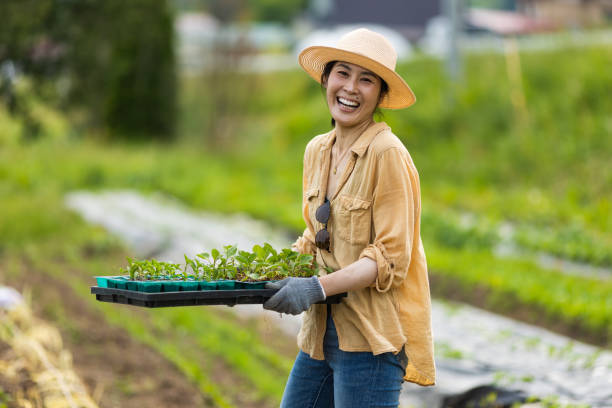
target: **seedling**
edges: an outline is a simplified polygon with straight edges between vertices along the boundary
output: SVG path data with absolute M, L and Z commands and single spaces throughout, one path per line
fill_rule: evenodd
M 128 268 L 121 268 L 120 272 L 124 275 L 129 275 L 130 280 L 193 280 L 216 281 L 220 280 L 259 281 L 278 280 L 288 277 L 309 277 L 317 274 L 318 266 L 312 255 L 299 253 L 287 248 L 278 252 L 267 242 L 263 246 L 255 245 L 251 252 L 238 249 L 236 245 L 230 245 L 224 246 L 222 252 L 214 247 L 209 253 L 205 252 L 197 254 L 193 259 L 184 254 L 185 264 L 183 268 L 178 264 L 159 261 L 155 259 L 147 260 L 136 260 L 128 257 Z

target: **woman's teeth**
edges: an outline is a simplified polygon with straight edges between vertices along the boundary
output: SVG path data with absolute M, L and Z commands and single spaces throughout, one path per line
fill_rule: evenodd
M 339 97 L 337 99 L 340 104 L 350 107 L 358 107 L 360 103 L 353 101 L 343 98 Z

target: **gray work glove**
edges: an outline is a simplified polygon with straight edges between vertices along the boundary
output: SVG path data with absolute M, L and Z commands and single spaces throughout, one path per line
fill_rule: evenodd
M 282 313 L 297 315 L 308 309 L 311 304 L 325 300 L 325 294 L 321 285 L 317 277 L 315 276 L 308 278 L 302 278 L 290 277 L 278 282 L 266 283 L 266 289 L 280 289 L 274 295 L 263 304 L 264 309 L 271 310 Z

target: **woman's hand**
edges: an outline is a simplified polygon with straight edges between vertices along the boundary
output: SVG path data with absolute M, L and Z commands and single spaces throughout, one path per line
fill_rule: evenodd
M 307 278 L 298 278 L 294 277 L 286 278 L 281 281 L 266 284 L 266 289 L 278 289 L 280 290 L 263 304 L 264 309 L 271 310 L 282 313 L 297 315 L 308 309 L 311 304 L 325 300 L 326 296 L 317 276 Z

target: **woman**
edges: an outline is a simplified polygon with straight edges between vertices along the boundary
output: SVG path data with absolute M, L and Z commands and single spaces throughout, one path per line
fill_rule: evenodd
M 415 102 L 414 94 L 395 70 L 396 54 L 390 43 L 380 34 L 364 29 L 358 29 L 343 36 L 336 47 L 308 47 L 299 55 L 299 62 L 304 70 L 324 87 L 334 129 L 309 141 L 304 158 L 303 189 L 303 214 L 307 227 L 293 247 L 300 252 L 315 254 L 317 263 L 334 271 L 328 274 L 322 269 L 318 278 L 289 278 L 269 286 L 280 290 L 264 304 L 264 308 L 284 313 L 297 314 L 306 311 L 298 338 L 299 353 L 287 383 L 281 406 L 293 408 L 308 407 L 368 407 L 397 406 L 402 380 L 433 386 L 435 379 L 432 348 L 429 288 L 425 256 L 420 237 L 420 191 L 418 174 L 406 149 L 385 123 L 376 123 L 372 117 L 378 107 L 396 109 L 408 107 Z M 315 304 L 328 296 L 343 292 L 349 293 L 341 303 L 332 305 Z

